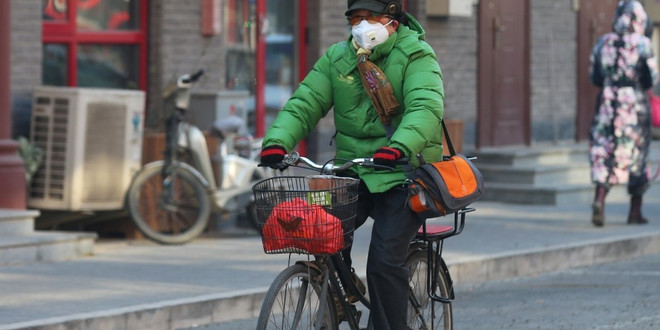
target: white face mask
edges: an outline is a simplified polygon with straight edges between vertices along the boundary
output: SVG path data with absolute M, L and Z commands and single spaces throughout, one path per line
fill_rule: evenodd
M 386 27 L 388 25 L 393 21 L 391 21 L 384 25 L 380 23 L 370 23 L 366 20 L 362 20 L 360 23 L 352 27 L 352 35 L 355 40 L 359 46 L 368 50 L 371 50 L 378 45 L 386 41 L 389 37 L 389 32 Z

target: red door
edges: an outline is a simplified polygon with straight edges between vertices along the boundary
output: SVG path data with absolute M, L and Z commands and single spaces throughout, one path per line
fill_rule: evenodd
M 528 144 L 530 139 L 529 90 L 529 0 L 486 0 L 479 2 L 479 33 L 478 108 L 478 132 L 477 143 L 479 147 Z
M 595 110 L 598 88 L 591 84 L 589 78 L 589 70 L 590 62 L 589 57 L 594 46 L 599 37 L 611 30 L 614 14 L 618 0 L 582 0 L 578 17 L 578 52 L 577 57 L 578 79 L 577 86 L 578 90 L 577 97 L 576 140 L 585 140 L 589 138 L 589 131 L 591 123 Z

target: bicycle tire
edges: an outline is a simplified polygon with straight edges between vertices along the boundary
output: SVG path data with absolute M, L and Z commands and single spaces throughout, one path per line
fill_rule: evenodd
M 180 244 L 188 242 L 198 236 L 206 229 L 209 219 L 211 208 L 208 192 L 201 181 L 188 169 L 177 164 L 172 165 L 172 179 L 171 184 L 173 188 L 172 199 L 164 202 L 163 191 L 163 182 L 162 171 L 165 163 L 144 167 L 139 174 L 135 177 L 128 191 L 127 198 L 127 209 L 136 227 L 149 239 L 161 244 Z
M 425 248 L 412 252 L 407 259 L 407 264 L 410 270 L 409 278 L 411 291 L 409 297 L 408 320 L 408 329 L 440 329 L 451 330 L 453 327 L 452 306 L 450 302 L 446 303 L 435 301 L 429 297 L 427 288 L 428 250 Z M 450 287 L 449 280 L 440 266 L 437 273 L 437 288 L 434 288 L 434 292 L 441 297 L 450 297 Z
M 260 312 L 256 329 L 260 330 L 283 329 L 314 329 L 315 324 L 314 318 L 317 314 L 320 302 L 321 286 L 320 282 L 322 277 L 320 271 L 302 264 L 295 264 L 282 271 L 275 279 L 271 285 L 264 299 Z M 321 329 L 333 330 L 338 328 L 333 300 L 330 287 L 328 289 L 326 310 L 323 314 L 323 322 Z M 303 306 L 300 306 L 300 294 L 304 292 L 304 299 Z M 312 290 L 308 290 L 311 283 Z

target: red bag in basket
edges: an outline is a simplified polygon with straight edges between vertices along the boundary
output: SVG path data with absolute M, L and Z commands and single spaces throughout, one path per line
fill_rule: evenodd
M 344 248 L 344 239 L 343 230 L 341 222 L 338 218 L 324 210 L 323 208 L 317 205 L 313 205 L 314 209 L 310 213 L 308 219 L 310 220 L 309 224 L 314 227 L 313 240 L 308 241 L 306 250 L 316 254 L 332 254 L 339 251 Z
M 291 248 L 301 249 L 313 254 L 333 253 L 343 248 L 343 232 L 340 220 L 327 212 L 320 205 L 311 205 L 298 197 L 290 201 L 282 202 L 273 209 L 262 230 L 264 249 L 269 252 Z

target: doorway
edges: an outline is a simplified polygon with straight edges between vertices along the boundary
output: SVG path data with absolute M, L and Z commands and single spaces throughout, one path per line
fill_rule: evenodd
M 578 91 L 577 96 L 576 137 L 576 141 L 583 141 L 589 138 L 589 132 L 592 120 L 595 112 L 596 100 L 599 90 L 596 86 L 592 85 L 589 78 L 590 56 L 592 50 L 599 37 L 607 32 L 611 31 L 614 13 L 619 0 L 581 0 L 580 9 L 578 15 L 577 48 L 577 67 L 578 71 L 577 86 Z
M 529 71 L 529 0 L 483 0 L 479 2 L 478 81 L 478 123 L 477 146 L 528 145 L 530 140 Z

